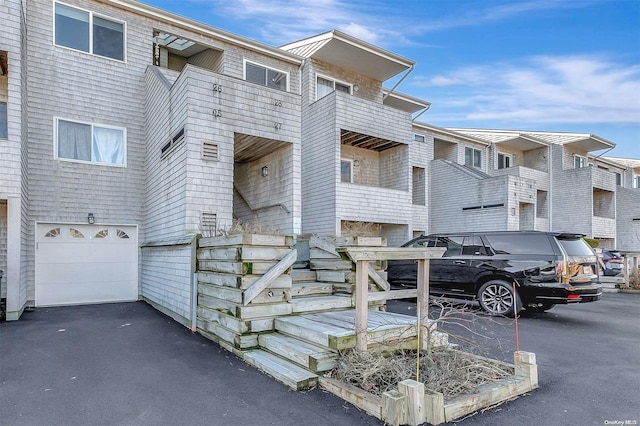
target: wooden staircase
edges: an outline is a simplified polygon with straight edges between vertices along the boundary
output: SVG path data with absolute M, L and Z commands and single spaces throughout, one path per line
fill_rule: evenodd
M 201 239 L 198 254 L 198 331 L 259 369 L 296 390 L 316 386 L 319 376 L 335 367 L 339 352 L 356 346 L 355 274 L 352 261 L 344 259 L 331 244 L 311 238 L 310 260 L 295 261 L 295 252 L 286 240 L 251 236 Z M 368 304 L 367 332 L 369 349 L 381 351 L 402 348 L 417 348 L 416 317 L 384 312 L 385 300 L 370 300 Z M 371 262 L 372 282 L 383 281 L 381 267 Z M 446 335 L 434 333 L 437 341 L 446 343 Z

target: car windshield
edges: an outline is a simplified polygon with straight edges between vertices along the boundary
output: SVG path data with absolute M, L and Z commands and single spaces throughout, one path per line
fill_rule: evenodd
M 571 239 L 558 239 L 560 243 L 566 252 L 570 256 L 593 256 L 594 254 L 590 246 L 581 238 L 573 238 Z

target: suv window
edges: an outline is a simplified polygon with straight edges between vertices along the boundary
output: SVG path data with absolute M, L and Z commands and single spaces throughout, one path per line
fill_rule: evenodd
M 456 256 L 461 255 L 463 238 L 462 236 L 448 236 L 446 237 L 438 237 L 436 247 L 445 247 L 446 250 L 442 257 Z
M 594 254 L 592 250 L 588 244 L 581 238 L 577 238 L 567 239 L 558 238 L 558 240 L 566 252 L 570 256 L 593 256 Z
M 511 234 L 497 235 L 493 235 L 486 235 L 486 238 L 496 254 L 550 254 L 554 252 L 547 234 L 531 234 L 525 235 Z
M 481 238 L 478 236 L 469 236 L 464 238 L 464 244 L 462 250 L 462 255 L 473 255 L 484 256 L 487 254 L 486 249 L 483 244 Z

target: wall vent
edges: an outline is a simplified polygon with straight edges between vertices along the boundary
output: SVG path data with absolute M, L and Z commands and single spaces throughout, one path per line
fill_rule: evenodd
M 202 144 L 202 159 L 205 160 L 218 160 L 218 144 L 211 142 L 203 141 Z
M 211 237 L 217 235 L 217 213 L 203 212 L 201 214 L 201 221 L 200 226 L 202 235 L 205 237 Z

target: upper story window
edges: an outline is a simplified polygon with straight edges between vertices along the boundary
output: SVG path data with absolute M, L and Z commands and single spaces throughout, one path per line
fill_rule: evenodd
M 618 186 L 622 186 L 623 184 L 622 178 L 622 174 L 617 172 L 615 172 L 616 180 L 616 185 Z
M 245 80 L 272 88 L 284 91 L 288 91 L 288 73 L 283 71 L 278 70 L 247 61 L 245 59 Z
M 92 12 L 73 7 L 60 3 L 55 3 L 55 45 L 69 48 L 117 60 L 124 61 L 125 43 L 125 23 L 96 15 Z
M 316 99 L 319 99 L 325 96 L 334 91 L 339 91 L 350 94 L 352 93 L 352 86 L 346 83 L 340 82 L 336 80 L 318 75 L 317 77 L 316 92 Z
M 341 159 L 341 182 L 348 183 L 352 183 L 353 181 L 353 161 L 349 159 Z
M 482 151 L 478 149 L 467 147 L 465 147 L 465 166 L 477 168 L 482 168 Z
M 414 140 L 418 142 L 425 142 L 425 136 L 423 135 L 418 134 L 414 134 Z
M 3 102 L 0 102 L 0 139 L 7 139 L 8 137 L 8 123 L 7 108 L 7 104 Z
M 574 167 L 575 169 L 587 167 L 587 158 L 583 156 L 578 155 L 574 155 Z
M 498 153 L 498 169 L 502 169 L 511 167 L 512 163 L 513 155 L 510 154 Z
M 56 119 L 55 158 L 85 162 L 124 166 L 126 162 L 126 130 L 121 128 L 76 122 L 60 119 Z

